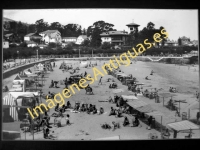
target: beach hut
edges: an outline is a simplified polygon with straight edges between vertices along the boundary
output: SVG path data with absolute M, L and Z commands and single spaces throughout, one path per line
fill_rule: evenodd
M 19 109 L 19 108 L 15 106 L 22 106 L 22 100 L 18 99 L 19 96 L 35 96 L 33 95 L 37 96 L 38 94 L 38 92 L 9 92 L 3 99 L 3 105 L 4 105 L 8 106 L 6 107 L 9 108 L 9 114 L 7 115 L 11 116 L 14 121 L 17 121 L 18 119 L 18 113 L 17 113 Z
M 87 68 L 88 66 L 88 62 L 86 61 L 81 61 L 80 66 L 80 68 Z
M 198 130 L 199 128 L 200 127 L 195 124 L 187 120 L 182 120 L 184 121 L 175 122 L 167 124 L 167 127 L 172 130 L 174 131 L 174 138 L 177 138 L 177 133 L 184 131 L 194 130 Z
M 11 92 L 25 92 L 26 88 L 26 84 L 25 80 L 22 80 L 19 76 L 18 74 L 13 81 L 12 83 L 12 87 L 8 90 Z

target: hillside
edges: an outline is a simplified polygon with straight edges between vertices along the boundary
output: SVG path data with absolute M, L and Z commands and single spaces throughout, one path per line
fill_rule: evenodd
M 3 22 L 17 22 L 17 21 L 7 18 L 3 17 Z

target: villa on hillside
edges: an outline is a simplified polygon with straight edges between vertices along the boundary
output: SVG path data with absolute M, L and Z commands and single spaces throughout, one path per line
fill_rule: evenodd
M 88 39 L 87 35 L 80 35 L 77 39 L 76 44 L 81 45 L 82 43 L 83 42 Z
M 45 44 L 54 43 L 61 43 L 62 42 L 61 33 L 57 30 L 49 30 L 45 31 L 38 34 L 42 36 L 42 39 L 40 40 L 44 41 Z
M 178 42 L 173 40 L 167 39 L 167 40 L 164 44 L 164 46 L 178 46 Z
M 104 32 L 101 34 L 100 34 L 102 42 L 102 44 L 105 42 L 109 42 L 111 44 L 120 45 L 124 45 L 126 44 L 126 40 L 128 35 L 128 33 L 124 31 L 107 31 L 109 32 Z
M 129 34 L 130 33 L 134 33 L 137 29 L 138 31 L 138 27 L 141 26 L 133 22 L 131 23 L 130 23 L 126 25 L 129 29 L 129 33 L 125 31 L 110 31 L 104 32 L 101 34 L 100 34 L 102 42 L 102 43 L 107 42 L 111 43 L 109 44 L 114 44 L 115 46 L 119 46 L 119 45 L 121 46 L 126 44 L 127 38 Z

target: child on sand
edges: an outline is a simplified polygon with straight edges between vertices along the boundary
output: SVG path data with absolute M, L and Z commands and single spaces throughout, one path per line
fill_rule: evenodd
M 70 125 L 69 116 L 70 118 L 69 114 L 67 114 L 66 119 L 66 125 Z

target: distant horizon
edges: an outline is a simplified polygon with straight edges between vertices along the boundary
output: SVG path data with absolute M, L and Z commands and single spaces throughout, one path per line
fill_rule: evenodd
M 177 41 L 179 37 L 184 37 L 190 38 L 191 41 L 195 40 L 199 40 L 198 37 L 198 10 L 194 10 L 160 9 L 23 9 L 21 10 L 3 10 L 3 17 L 16 21 L 20 21 L 24 23 L 31 24 L 35 24 L 36 21 L 42 19 L 50 25 L 50 24 L 54 22 L 58 22 L 62 25 L 66 25 L 71 23 L 81 25 L 82 29 L 84 28 L 87 30 L 88 27 L 93 25 L 93 23 L 101 20 L 114 25 L 114 30 L 121 31 L 126 30 L 129 34 L 129 30 L 126 25 L 133 22 L 140 25 L 138 29 L 140 32 L 150 22 L 154 23 L 156 30 L 162 26 L 166 29 L 169 34 L 169 39 L 172 40 Z

